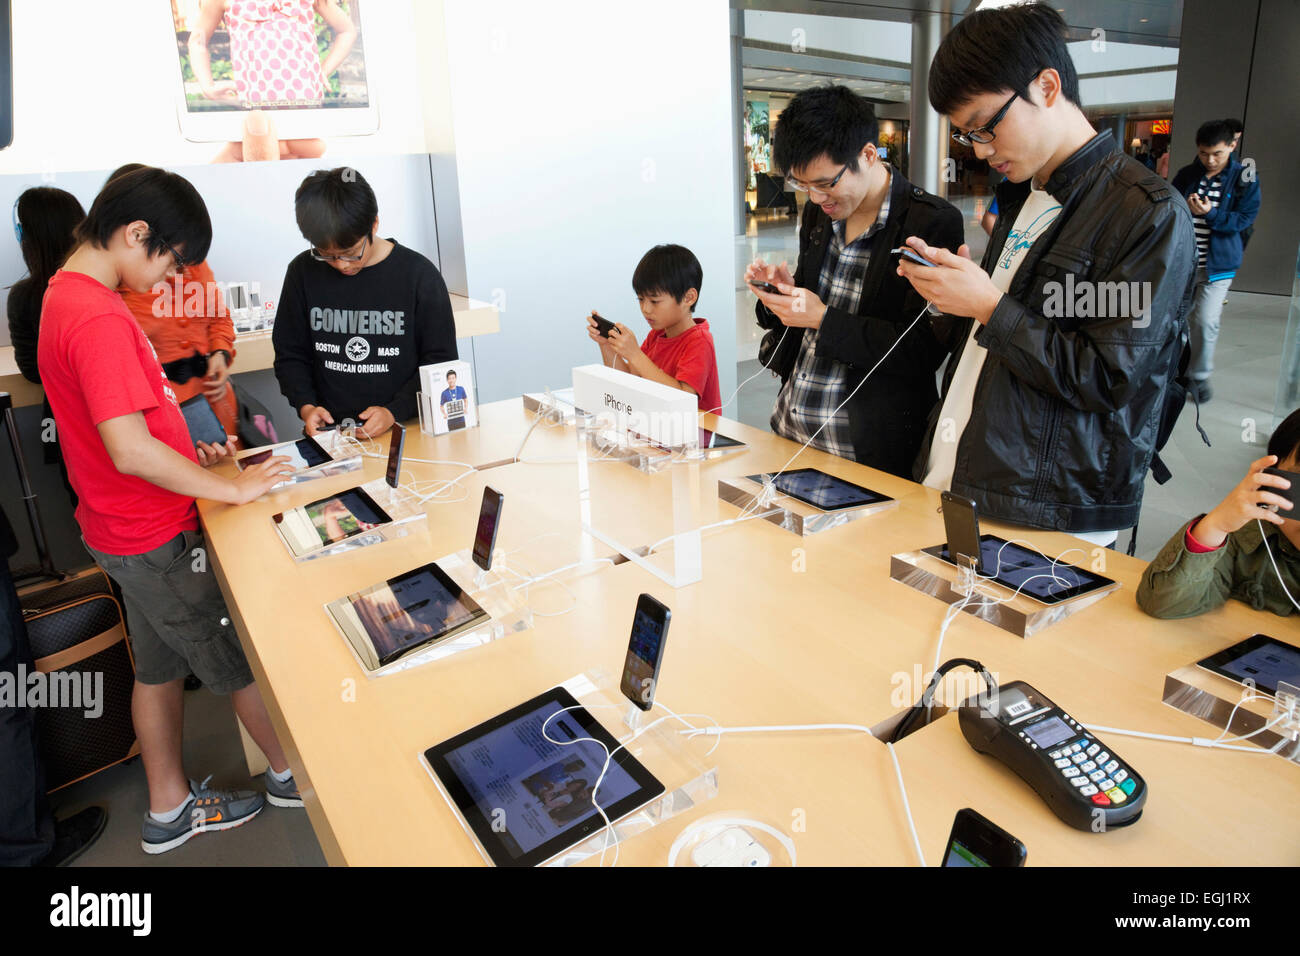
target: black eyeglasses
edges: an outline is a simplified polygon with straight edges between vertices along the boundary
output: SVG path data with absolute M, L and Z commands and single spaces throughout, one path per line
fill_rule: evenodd
M 172 255 L 176 269 L 181 269 L 187 264 L 187 260 L 172 246 L 159 238 L 158 242 L 162 245 L 163 249 Z
M 800 182 L 788 174 L 785 179 L 786 185 L 795 190 L 802 192 L 808 192 L 812 190 L 825 193 L 834 188 L 838 183 L 849 167 L 846 163 L 836 176 L 828 182 L 805 184 Z
M 985 144 L 992 142 L 995 137 L 994 129 L 1004 117 L 1012 104 L 1019 95 L 1016 91 L 1011 96 L 986 125 L 966 132 L 953 131 L 951 135 L 954 140 L 964 145 Z
M 321 253 L 314 247 L 310 248 L 310 253 L 313 258 L 319 261 L 326 262 L 356 262 L 360 261 L 364 258 L 366 247 L 369 241 L 369 235 L 362 240 L 360 252 L 356 255 L 325 255 Z

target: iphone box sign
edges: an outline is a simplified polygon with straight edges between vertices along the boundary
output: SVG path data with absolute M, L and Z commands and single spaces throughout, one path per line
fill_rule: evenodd
M 698 440 L 698 400 L 693 394 L 597 364 L 573 368 L 574 403 L 578 409 L 595 417 L 597 421 L 609 420 L 617 432 L 630 438 L 639 436 L 664 447 L 677 448 Z

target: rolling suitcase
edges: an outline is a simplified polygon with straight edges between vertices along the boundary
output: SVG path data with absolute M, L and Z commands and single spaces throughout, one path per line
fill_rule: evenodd
M 139 748 L 130 714 L 135 671 L 119 604 L 103 572 L 95 568 L 58 584 L 27 587 L 19 595 L 37 673 L 26 678 L 29 703 L 37 689 L 43 694 L 42 706 L 34 707 L 45 765 L 48 792 L 53 792 L 139 754 Z
M 35 568 L 14 572 L 14 576 L 42 581 L 17 589 L 35 665 L 35 674 L 16 674 L 13 689 L 34 709 L 46 772 L 47 788 L 51 793 L 140 753 L 131 717 L 131 701 L 135 671 L 120 605 L 109 580 L 97 566 L 69 576 L 55 568 L 51 559 L 22 451 L 8 393 L 0 392 L 0 406 L 12 447 L 39 562 Z

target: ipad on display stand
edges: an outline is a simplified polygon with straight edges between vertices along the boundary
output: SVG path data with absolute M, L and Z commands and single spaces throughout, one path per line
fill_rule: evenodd
M 291 441 L 250 449 L 237 453 L 234 461 L 240 470 L 260 463 L 274 456 L 285 456 L 294 470 L 293 474 L 274 487 L 279 488 L 300 482 L 335 476 L 359 470 L 363 463 L 362 448 L 358 442 L 337 430 L 331 430 Z

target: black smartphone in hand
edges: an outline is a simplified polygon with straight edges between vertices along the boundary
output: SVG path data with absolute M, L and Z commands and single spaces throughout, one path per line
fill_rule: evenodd
M 1300 473 L 1283 470 L 1275 466 L 1271 466 L 1263 469 L 1263 473 L 1282 477 L 1290 482 L 1290 487 L 1286 489 L 1271 486 L 1267 486 L 1266 490 L 1290 501 L 1292 505 L 1291 510 L 1277 509 L 1278 513 L 1286 517 L 1295 517 L 1300 518 L 1300 514 L 1297 510 L 1297 504 L 1300 497 Z
M 767 293 L 779 295 L 786 295 L 778 287 L 771 283 L 759 280 L 749 280 L 749 284 Z
M 937 264 L 926 259 L 909 246 L 902 246 L 891 250 L 891 255 L 899 255 L 909 261 L 923 266 L 936 267 Z
M 610 334 L 616 327 L 614 323 L 602 317 L 593 310 L 591 316 L 597 327 L 598 334 L 608 339 Z

